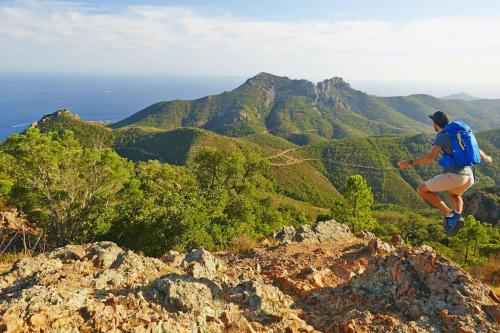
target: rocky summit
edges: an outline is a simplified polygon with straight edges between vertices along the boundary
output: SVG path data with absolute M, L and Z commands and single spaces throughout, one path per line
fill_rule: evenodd
M 7 332 L 500 332 L 500 301 L 495 293 L 428 246 L 410 248 L 395 240 L 392 245 L 381 241 L 369 233 L 352 234 L 345 226 L 330 220 L 311 227 L 303 227 L 298 230 L 288 228 L 276 234 L 278 241 L 272 241 L 266 246 L 239 253 L 212 253 L 200 248 L 184 254 L 173 251 L 165 254 L 162 259 L 151 258 L 123 249 L 110 242 L 66 246 L 34 257 L 19 260 L 0 275 L 0 331 Z

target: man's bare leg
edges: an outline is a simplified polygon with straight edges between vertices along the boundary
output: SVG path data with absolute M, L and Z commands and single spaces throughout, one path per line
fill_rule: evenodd
M 455 211 L 461 213 L 463 209 L 463 200 L 462 195 L 459 195 L 448 192 L 450 201 L 452 206 Z
M 420 184 L 417 189 L 417 191 L 421 198 L 422 198 L 427 202 L 433 206 L 439 209 L 445 216 L 449 216 L 452 215 L 453 211 L 440 199 L 436 193 L 429 191 L 429 190 L 425 184 Z

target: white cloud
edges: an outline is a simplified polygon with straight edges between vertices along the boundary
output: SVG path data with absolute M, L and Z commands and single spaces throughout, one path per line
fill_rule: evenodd
M 224 14 L 207 13 L 199 9 L 158 6 L 128 6 L 112 11 L 83 5 L 44 1 L 25 1 L 0 5 L 0 71 L 17 70 L 36 71 L 97 72 L 153 72 L 178 74 L 241 75 L 246 76 L 265 71 L 296 77 L 319 78 L 341 75 L 350 79 L 413 80 L 499 82 L 500 62 L 500 18 L 478 19 L 467 17 L 429 18 L 402 23 L 379 21 L 357 21 L 349 20 L 284 22 L 280 21 L 252 20 Z

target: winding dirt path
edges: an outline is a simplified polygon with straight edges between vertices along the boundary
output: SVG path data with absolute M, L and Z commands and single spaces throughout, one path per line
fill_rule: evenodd
M 268 160 L 277 159 L 275 158 L 283 157 L 287 159 L 287 161 L 282 163 L 270 163 L 271 166 L 286 166 L 298 164 L 303 163 L 307 161 L 320 160 L 316 158 L 298 158 L 293 156 L 289 156 L 288 154 L 301 148 L 302 147 L 295 147 L 297 148 L 292 148 L 286 149 L 274 155 L 265 158 Z
M 265 158 L 269 160 L 277 158 L 285 155 L 292 151 L 298 150 L 300 148 L 298 147 L 294 148 L 290 148 L 282 151 L 277 154 L 267 157 Z

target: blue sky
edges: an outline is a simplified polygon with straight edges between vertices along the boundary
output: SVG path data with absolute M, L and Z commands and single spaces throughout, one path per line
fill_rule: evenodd
M 476 17 L 487 17 L 500 12 L 500 2 L 496 0 L 473 1 L 467 0 L 417 0 L 413 1 L 397 0 L 340 0 L 314 0 L 310 1 L 296 0 L 256 0 L 250 1 L 208 0 L 146 1 L 124 0 L 117 1 L 79 0 L 70 2 L 78 2 L 102 6 L 104 4 L 109 10 L 117 10 L 121 7 L 132 5 L 142 5 L 189 7 L 195 7 L 214 12 L 226 12 L 243 17 L 251 18 L 279 20 L 324 19 L 333 19 L 337 18 L 363 20 L 371 19 L 397 21 L 401 21 L 427 17 L 471 16 Z
M 248 77 L 262 71 L 295 77 L 317 80 L 334 76 L 342 76 L 350 80 L 397 81 L 412 81 L 442 83 L 466 82 L 470 84 L 500 85 L 500 1 L 385 1 L 297 1 L 225 1 L 221 0 L 205 1 L 188 0 L 182 1 L 106 1 L 84 0 L 63 1 L 43 0 L 0 1 L 0 72 L 156 73 L 182 75 L 208 75 Z

